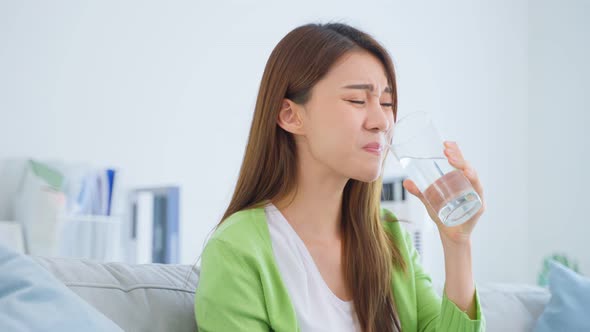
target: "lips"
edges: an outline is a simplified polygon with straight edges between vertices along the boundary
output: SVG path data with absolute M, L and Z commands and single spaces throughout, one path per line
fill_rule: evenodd
M 371 142 L 363 147 L 364 150 L 370 153 L 377 155 L 381 155 L 383 148 L 383 146 L 378 142 Z
M 372 142 L 362 147 L 365 149 L 382 150 L 382 145 L 378 142 Z

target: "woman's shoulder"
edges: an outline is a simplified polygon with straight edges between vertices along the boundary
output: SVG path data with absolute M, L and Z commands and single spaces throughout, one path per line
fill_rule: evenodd
M 253 208 L 239 211 L 231 215 L 222 222 L 213 233 L 209 241 L 219 243 L 229 247 L 234 251 L 246 254 L 255 254 L 270 248 L 270 239 L 266 222 L 264 208 Z M 207 250 L 208 245 L 204 248 Z
M 387 232 L 395 236 L 404 236 L 407 232 L 400 224 L 400 222 L 395 214 L 391 211 L 385 208 L 381 208 L 380 212 L 381 218 L 381 222 Z
M 393 212 L 385 208 L 381 208 L 381 222 L 385 230 L 392 238 L 399 248 L 409 250 L 409 245 L 413 245 L 411 242 L 411 236 L 410 232 L 401 226 L 400 222 Z

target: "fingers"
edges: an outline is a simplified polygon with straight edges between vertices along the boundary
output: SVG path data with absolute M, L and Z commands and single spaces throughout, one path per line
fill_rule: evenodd
M 464 158 L 461 151 L 458 146 L 457 142 L 448 141 L 444 141 L 445 148 L 444 152 L 448 159 L 450 164 L 458 169 L 462 170 L 464 174 L 468 179 L 481 198 L 483 198 L 483 188 L 480 181 L 476 171 Z
M 464 174 L 471 183 L 475 190 L 483 200 L 483 187 L 480 181 L 479 177 L 476 172 L 473 168 L 469 168 L 463 171 Z
M 463 156 L 461 151 L 458 146 L 456 142 L 452 142 L 446 141 L 445 144 L 445 148 L 444 152 L 449 161 L 450 164 L 455 167 L 463 170 L 467 165 L 467 164 Z

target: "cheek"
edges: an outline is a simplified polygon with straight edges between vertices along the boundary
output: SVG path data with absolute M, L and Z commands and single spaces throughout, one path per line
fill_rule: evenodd
M 359 145 L 358 130 L 340 123 L 335 123 L 324 127 L 315 133 L 311 142 L 312 153 L 315 159 L 320 161 L 341 173 L 347 174 L 363 167 L 362 163 L 363 159 L 363 152 Z
M 382 160 L 374 157 L 362 150 L 360 138 L 358 137 L 360 129 L 345 126 L 341 123 L 334 123 L 331 125 L 320 127 L 315 127 L 313 132 L 309 136 L 309 147 L 313 158 L 318 162 L 327 166 L 335 172 L 344 176 L 365 182 L 371 182 L 378 178 L 381 172 Z
M 353 135 L 349 130 L 340 123 L 335 122 L 320 126 L 315 126 L 312 132 L 309 136 L 311 147 L 315 155 L 323 159 L 322 157 L 335 157 L 344 155 L 350 150 L 353 143 L 352 139 Z
M 323 148 L 323 152 L 332 154 L 333 153 L 343 154 L 357 146 L 361 142 L 357 142 L 362 126 L 361 122 L 353 116 L 352 117 L 349 110 L 340 110 L 337 112 L 331 112 L 330 117 L 326 117 L 314 125 L 314 135 L 316 139 L 316 143 Z

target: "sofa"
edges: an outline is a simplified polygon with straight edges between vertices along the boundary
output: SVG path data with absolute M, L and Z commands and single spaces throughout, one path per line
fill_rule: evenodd
M 194 295 L 198 278 L 198 269 L 187 265 L 146 264 L 140 265 L 134 265 L 122 263 L 101 263 L 85 259 L 31 256 L 31 258 L 52 274 L 61 282 L 125 331 L 131 332 L 150 331 L 193 332 L 197 330 L 194 314 Z
M 194 314 L 194 292 L 197 285 L 199 272 L 198 268 L 187 265 L 174 265 L 154 264 L 134 265 L 122 263 L 102 263 L 81 259 L 32 256 L 33 260 L 51 273 L 71 290 L 126 331 L 158 331 L 193 332 L 197 330 Z M 487 324 L 487 332 L 532 331 L 535 322 L 551 297 L 547 289 L 532 285 L 495 283 L 478 285 L 481 301 Z M 435 285 L 435 289 L 441 294 L 442 285 Z

